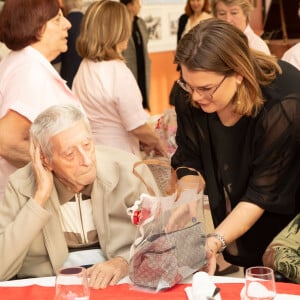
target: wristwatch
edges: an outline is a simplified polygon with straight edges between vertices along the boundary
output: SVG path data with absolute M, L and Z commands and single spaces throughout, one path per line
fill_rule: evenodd
M 221 242 L 222 246 L 220 250 L 216 252 L 218 253 L 222 253 L 227 246 L 227 244 L 223 236 L 217 233 L 211 233 L 207 235 L 207 238 L 211 237 L 215 237 L 216 238 Z

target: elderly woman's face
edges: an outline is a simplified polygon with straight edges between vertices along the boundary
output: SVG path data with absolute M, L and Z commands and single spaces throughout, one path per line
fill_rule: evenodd
M 62 11 L 60 9 L 58 13 L 54 18 L 50 19 L 45 25 L 43 33 L 42 31 L 40 42 L 42 46 L 42 52 L 48 60 L 52 60 L 62 52 L 66 52 L 68 48 L 67 45 L 68 30 L 71 28 L 71 24 L 63 15 Z
M 247 24 L 247 18 L 244 13 L 241 7 L 237 5 L 233 5 L 229 6 L 225 4 L 225 3 L 221 1 L 216 6 L 216 17 L 220 19 L 224 20 L 235 26 L 244 32 L 246 28 Z

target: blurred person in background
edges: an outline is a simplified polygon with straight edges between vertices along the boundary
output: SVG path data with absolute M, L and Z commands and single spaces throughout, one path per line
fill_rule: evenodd
M 2 198 L 5 185 L 10 174 L 30 161 L 29 148 L 29 129 L 33 120 L 44 109 L 55 104 L 76 103 L 80 106 L 79 102 L 60 76 L 53 67 L 50 62 L 62 52 L 67 50 L 68 31 L 71 26 L 70 22 L 64 17 L 57 0 L 16 0 L 14 1 L 6 1 L 0 13 L 0 40 L 12 51 L 0 62 L 0 198 Z
M 132 72 L 137 81 L 139 87 L 142 94 L 143 100 L 143 107 L 150 111 L 149 99 L 150 91 L 151 67 L 151 63 L 148 52 L 148 42 L 149 36 L 146 24 L 142 18 L 138 17 L 141 7 L 140 0 L 119 0 L 127 7 L 132 23 L 132 32 L 128 42 L 127 48 L 122 53 L 125 59 L 126 64 Z
M 76 48 L 76 40 L 79 34 L 80 30 L 80 26 L 83 15 L 82 8 L 83 10 L 83 0 L 62 0 L 64 14 L 71 24 L 71 28 L 68 31 L 68 43 L 67 41 L 68 50 L 60 55 L 60 60 L 61 64 L 60 69 L 60 73 L 61 77 L 67 81 L 67 85 L 71 88 L 72 86 L 73 80 L 82 59 L 78 54 Z
M 141 157 L 140 146 L 148 154 L 154 151 L 161 154 L 167 155 L 159 137 L 147 123 L 149 116 L 143 108 L 142 103 L 142 96 L 134 76 L 124 61 L 122 53 L 126 48 L 131 34 L 131 22 L 129 14 L 125 6 L 119 2 L 111 1 L 96 1 L 89 6 L 83 18 L 80 34 L 77 41 L 77 48 L 79 53 L 83 58 L 73 83 L 73 90 L 81 102 L 89 119 L 96 144 L 117 147 Z
M 271 54 L 269 49 L 265 41 L 254 32 L 249 23 L 250 19 L 250 14 L 253 9 L 253 7 L 249 0 L 211 0 L 211 6 L 213 15 L 218 18 L 226 21 L 230 23 L 240 29 L 247 36 L 250 48 L 260 51 L 264 52 L 266 54 Z
M 201 21 L 212 17 L 210 10 L 210 5 L 209 0 L 187 0 L 185 7 L 185 13 L 180 16 L 178 21 L 177 38 L 177 46 L 182 36 L 195 26 Z M 180 88 L 177 83 L 177 81 L 175 81 L 171 89 L 169 96 L 169 104 L 174 106 L 176 94 Z M 176 70 L 180 72 L 180 66 L 178 65 Z
M 209 0 L 187 0 L 185 7 L 185 13 L 180 16 L 178 23 L 177 39 L 177 43 L 178 43 L 182 36 L 201 21 L 212 17 L 210 10 Z
M 293 65 L 299 70 L 300 70 L 300 42 L 299 42 L 293 46 L 286 51 L 283 55 L 281 59 L 288 62 Z

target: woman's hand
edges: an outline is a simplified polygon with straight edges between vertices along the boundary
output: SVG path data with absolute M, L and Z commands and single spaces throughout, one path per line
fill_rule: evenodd
M 141 146 L 143 150 L 147 155 L 151 155 L 153 152 L 153 155 L 161 155 L 167 157 L 168 157 L 167 151 L 165 146 L 160 138 L 148 124 L 144 124 L 133 130 L 130 132 L 133 134 L 139 139 Z
M 217 264 L 217 253 L 211 249 L 210 249 L 208 245 L 206 243 L 206 252 L 207 264 L 200 270 L 198 271 L 204 271 L 208 273 L 210 275 L 214 275 L 216 270 Z
M 188 223 L 192 222 L 193 223 L 199 221 L 198 218 L 199 216 L 202 220 L 203 208 L 201 206 L 202 202 L 199 197 L 203 196 L 202 192 L 204 188 L 204 179 L 200 176 L 188 175 L 179 180 L 177 188 L 178 192 L 176 202 L 177 200 L 178 207 L 173 210 L 170 217 L 165 229 L 167 233 L 168 232 L 179 230 L 185 227 Z

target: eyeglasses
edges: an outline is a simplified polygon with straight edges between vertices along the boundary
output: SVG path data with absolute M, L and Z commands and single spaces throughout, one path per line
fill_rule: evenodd
M 201 97 L 200 99 L 206 98 L 204 99 L 212 100 L 213 98 L 214 93 L 215 93 L 225 80 L 227 77 L 227 75 L 225 75 L 221 81 L 216 86 L 211 88 L 207 88 L 199 87 L 193 88 L 185 82 L 180 79 L 177 80 L 177 82 L 180 87 L 191 95 L 196 91 L 199 96 Z

